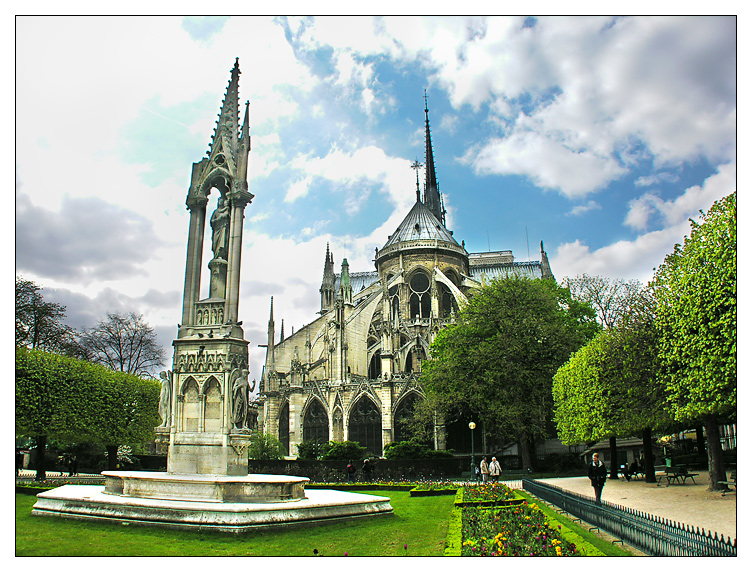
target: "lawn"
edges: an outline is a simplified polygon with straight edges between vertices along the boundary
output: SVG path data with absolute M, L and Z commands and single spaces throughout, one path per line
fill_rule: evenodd
M 30 513 L 36 496 L 16 493 L 16 556 L 314 556 L 314 548 L 322 556 L 389 556 L 401 555 L 422 556 L 442 556 L 455 496 L 411 497 L 408 491 L 385 491 L 373 490 L 362 492 L 390 498 L 395 514 L 355 520 L 345 523 L 333 523 L 286 530 L 257 532 L 238 536 L 229 534 L 181 531 L 143 526 L 88 522 L 51 517 L 32 517 Z

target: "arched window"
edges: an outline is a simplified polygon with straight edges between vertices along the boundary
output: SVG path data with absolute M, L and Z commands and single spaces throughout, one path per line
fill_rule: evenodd
M 426 273 L 418 271 L 413 274 L 409 281 L 410 293 L 409 303 L 410 319 L 422 318 L 426 318 L 430 317 L 430 279 Z
M 458 312 L 458 308 L 454 299 L 454 297 L 448 287 L 443 284 L 439 284 L 438 292 L 439 296 L 439 310 L 441 318 L 448 318 L 454 309 L 455 314 Z
M 394 415 L 394 442 L 407 441 L 414 437 L 416 432 L 412 424 L 415 414 L 416 405 L 423 399 L 417 394 L 413 392 L 404 397 L 398 405 Z
M 200 415 L 199 396 L 199 391 L 197 383 L 193 378 L 189 378 L 184 386 L 183 393 L 184 398 L 182 410 L 182 430 L 188 432 L 193 432 L 198 431 L 198 423 Z
M 362 397 L 355 405 L 351 411 L 350 416 L 348 440 L 357 442 L 368 450 L 370 454 L 380 456 L 382 453 L 382 431 L 381 414 L 376 404 L 367 397 Z
M 206 398 L 204 415 L 205 419 L 204 427 L 206 431 L 221 431 L 222 413 L 221 407 L 222 405 L 222 397 L 220 391 L 219 384 L 215 378 L 211 377 L 207 383 L 207 387 L 205 391 Z
M 279 420 L 278 437 L 283 446 L 285 452 L 289 455 L 289 444 L 290 440 L 289 433 L 289 402 L 285 402 L 280 411 Z
M 329 427 L 327 414 L 322 404 L 315 398 L 308 408 L 304 417 L 303 426 L 303 441 L 314 441 L 320 443 L 327 443 L 329 440 Z
M 372 357 L 370 361 L 368 377 L 371 379 L 376 379 L 382 373 L 381 366 L 381 354 L 380 350 L 377 350 Z
M 391 313 L 391 319 L 394 320 L 399 316 L 400 309 L 399 292 L 399 286 L 395 285 L 389 289 L 389 293 Z

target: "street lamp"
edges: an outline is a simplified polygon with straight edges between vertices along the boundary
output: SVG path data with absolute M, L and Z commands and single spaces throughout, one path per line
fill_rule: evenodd
M 471 421 L 468 426 L 471 431 L 471 479 L 476 478 L 475 471 L 474 448 L 474 430 L 476 427 L 476 423 Z

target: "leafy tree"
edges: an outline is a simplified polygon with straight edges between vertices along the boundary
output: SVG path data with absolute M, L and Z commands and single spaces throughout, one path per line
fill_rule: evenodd
M 603 331 L 575 354 L 555 374 L 553 388 L 555 415 L 559 435 L 563 443 L 568 444 L 638 434 L 642 434 L 646 465 L 646 481 L 655 482 L 652 448 L 652 431 L 656 428 L 668 428 L 673 420 L 665 406 L 666 396 L 663 386 L 657 381 L 658 363 L 656 343 L 657 334 L 651 318 L 644 320 L 621 321 L 616 327 Z
M 328 449 L 328 445 L 325 443 L 321 443 L 317 441 L 305 441 L 297 445 L 298 451 L 298 458 L 309 460 L 316 460 Z
M 41 287 L 32 281 L 16 276 L 15 291 L 15 334 L 16 346 L 24 346 L 33 349 L 41 349 L 54 352 L 68 354 L 72 353 L 75 347 L 74 341 L 75 331 L 64 323 L 66 306 L 60 304 L 44 301 Z
M 519 442 L 524 468 L 531 468 L 531 441 L 547 436 L 547 425 L 552 415 L 552 378 L 568 357 L 599 330 L 591 307 L 572 299 L 568 289 L 559 287 L 554 281 L 509 278 L 495 281 L 475 294 L 468 305 L 459 313 L 456 324 L 439 332 L 431 347 L 431 358 L 423 362 L 421 380 L 427 399 L 419 407 L 426 416 L 436 410 L 448 420 L 471 415 L 482 422 L 486 430 Z
M 265 434 L 258 431 L 251 432 L 248 454 L 250 459 L 261 460 L 278 460 L 284 458 L 284 445 L 274 436 L 269 434 Z
M 701 223 L 691 220 L 691 234 L 667 256 L 656 272 L 651 284 L 656 300 L 656 323 L 659 334 L 658 351 L 662 364 L 662 375 L 668 395 L 668 400 L 676 420 L 687 422 L 701 417 L 705 423 L 711 491 L 724 487 L 717 482 L 726 480 L 718 424 L 719 418 L 736 415 L 737 320 L 736 299 L 737 292 L 736 233 L 736 192 L 715 203 L 707 213 L 701 213 Z
M 152 328 L 143 320 L 143 316 L 132 312 L 128 314 L 108 313 L 106 320 L 100 321 L 94 329 L 84 331 L 79 341 L 86 360 L 101 364 L 113 370 L 141 376 L 151 376 L 154 370 L 165 365 L 165 350 L 158 344 L 156 334 Z
M 160 388 L 158 383 L 120 372 L 113 372 L 101 366 L 66 356 L 21 347 L 16 349 L 16 435 L 33 437 L 38 449 L 43 452 L 49 438 L 65 442 L 99 442 L 115 449 L 110 458 L 111 469 L 116 458 L 117 445 L 140 442 L 153 439 L 153 427 L 158 424 L 157 406 Z M 45 469 L 43 463 L 37 473 L 37 479 L 44 479 Z

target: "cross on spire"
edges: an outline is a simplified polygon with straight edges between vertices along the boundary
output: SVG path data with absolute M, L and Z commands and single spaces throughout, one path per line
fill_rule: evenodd
M 424 166 L 417 159 L 410 165 L 411 169 L 415 170 L 416 174 L 416 192 L 417 200 L 420 201 L 420 197 L 419 176 L 419 169 Z

